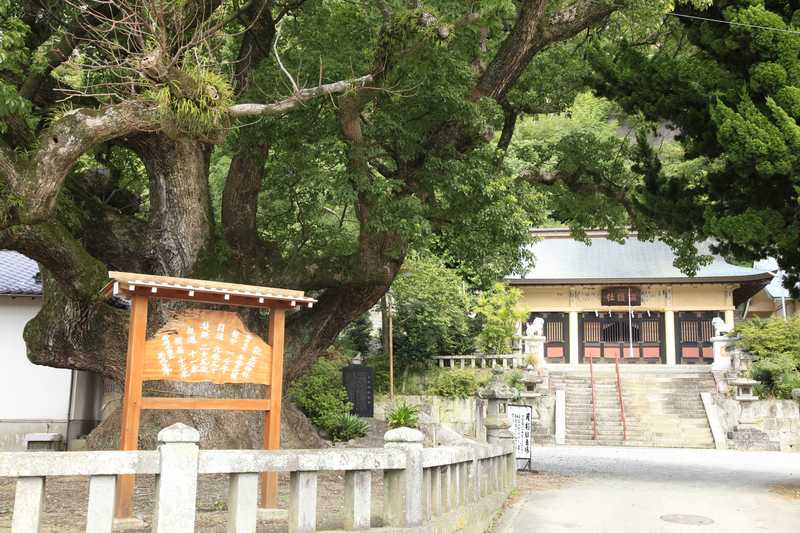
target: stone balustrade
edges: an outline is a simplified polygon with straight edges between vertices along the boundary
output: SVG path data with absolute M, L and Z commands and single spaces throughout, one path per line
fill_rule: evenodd
M 520 354 L 500 354 L 496 355 L 486 354 L 458 355 L 454 355 L 436 356 L 432 358 L 440 368 L 499 368 L 522 369 L 526 368 L 529 363 L 527 355 L 519 353 Z
M 199 432 L 183 424 L 176 424 L 160 431 L 158 451 L 30 452 L 0 453 L 0 477 L 17 477 L 12 524 L 14 533 L 39 532 L 42 521 L 46 476 L 90 476 L 86 532 L 112 532 L 116 474 L 154 474 L 158 476 L 151 530 L 158 533 L 190 533 L 195 529 L 198 474 L 228 474 L 230 478 L 228 502 L 228 532 L 256 532 L 258 476 L 260 472 L 288 472 L 290 477 L 289 531 L 295 533 L 316 532 L 317 478 L 322 471 L 344 471 L 344 503 L 342 522 L 346 530 L 371 530 L 372 473 L 381 470 L 384 475 L 384 526 L 394 531 L 483 531 L 515 484 L 515 463 L 512 441 L 449 447 L 423 448 L 423 434 L 413 429 L 400 428 L 386 432 L 384 448 L 368 449 L 295 450 L 199 450 Z

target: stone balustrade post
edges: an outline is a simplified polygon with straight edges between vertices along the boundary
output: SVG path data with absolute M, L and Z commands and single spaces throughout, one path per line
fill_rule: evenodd
M 311 533 L 316 531 L 317 483 L 318 473 L 315 469 L 311 471 L 295 471 L 290 473 L 290 487 L 289 520 L 288 529 L 290 533 Z
M 429 520 L 433 515 L 432 483 L 432 468 L 428 468 L 423 470 L 423 516 L 424 520 Z
M 732 369 L 732 355 L 731 350 L 734 346 L 737 340 L 736 338 L 722 335 L 723 336 L 716 336 L 711 338 L 713 353 L 713 362 L 710 368 L 714 371 L 727 371 Z
M 256 531 L 257 524 L 258 488 L 259 474 L 255 472 L 230 474 L 228 500 L 228 533 L 236 533 Z
M 89 484 L 89 497 L 87 515 L 86 533 L 111 533 L 114 519 L 113 515 L 115 501 L 116 485 L 116 476 L 110 475 L 97 475 L 90 477 Z
M 400 449 L 404 451 L 406 456 L 406 468 L 401 470 L 386 470 L 384 474 L 385 506 L 385 518 L 388 525 L 398 527 L 411 527 L 420 526 L 423 521 L 423 503 L 422 499 L 423 471 L 423 448 L 424 434 L 412 428 L 401 427 L 389 431 L 384 435 L 385 448 Z
M 537 368 L 545 368 L 547 365 L 545 354 L 545 347 L 546 337 L 541 335 L 533 335 L 529 336 L 523 337 L 524 354 L 528 360 L 524 366 L 526 366 L 528 362 L 533 362 Z
M 442 479 L 443 479 L 441 467 L 433 467 L 429 469 L 431 474 L 430 476 L 431 488 L 431 503 L 432 515 L 435 516 L 441 514 L 445 511 L 443 494 L 442 490 L 443 484 Z
M 476 502 L 481 499 L 481 492 L 483 484 L 481 480 L 481 460 L 476 454 L 470 463 L 468 463 L 469 467 L 470 488 L 469 501 Z
M 157 481 L 155 510 L 152 531 L 156 533 L 192 533 L 195 529 L 196 500 L 198 471 L 199 433 L 196 429 L 181 423 L 176 423 L 160 431 L 158 435 L 158 449 L 160 457 L 160 471 Z
M 45 477 L 41 476 L 39 477 L 21 477 L 17 479 L 15 495 L 13 516 L 11 526 L 11 531 L 25 533 L 38 533 L 41 529 L 41 524 L 44 505 Z
M 345 516 L 344 525 L 346 530 L 354 530 L 369 529 L 371 516 L 371 471 L 367 470 L 360 471 L 345 471 Z

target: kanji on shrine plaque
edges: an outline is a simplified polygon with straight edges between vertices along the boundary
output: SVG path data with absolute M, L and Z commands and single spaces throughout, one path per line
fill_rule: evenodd
M 272 354 L 271 347 L 258 336 L 249 331 L 235 312 L 194 309 L 181 313 L 171 320 L 146 342 L 144 359 L 143 380 L 168 380 L 189 382 L 238 383 L 250 383 L 269 384 Z

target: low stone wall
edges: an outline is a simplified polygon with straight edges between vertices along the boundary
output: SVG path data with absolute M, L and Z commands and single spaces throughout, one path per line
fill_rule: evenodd
M 404 403 L 410 406 L 418 407 L 421 414 L 423 414 L 421 422 L 423 426 L 427 424 L 441 425 L 460 434 L 482 442 L 486 442 L 486 431 L 483 423 L 486 411 L 486 401 L 473 397 L 461 399 L 457 398 L 444 398 L 436 396 L 410 395 L 396 395 L 393 403 L 399 405 Z M 393 402 L 386 396 L 375 401 L 374 417 L 386 421 L 386 414 L 391 410 Z
M 486 414 L 486 402 L 475 397 L 462 399 L 417 395 L 397 395 L 394 404 L 406 404 L 418 407 L 423 414 L 422 429 L 429 435 L 436 433 L 425 426 L 429 424 L 433 426 L 438 425 L 479 441 L 486 442 L 486 435 L 484 421 Z M 529 396 L 523 393 L 523 397 L 513 402 L 517 404 L 531 405 L 533 409 L 533 434 L 534 446 L 554 446 L 555 424 L 555 399 L 553 395 L 540 395 Z M 387 412 L 391 409 L 392 403 L 389 397 L 376 400 L 374 413 L 374 417 L 385 421 Z M 433 445 L 439 444 L 434 437 Z
M 59 433 L 63 436 L 66 435 L 67 421 L 4 421 L 0 423 L 0 450 L 7 451 L 23 451 L 27 449 L 26 435 L 33 433 Z
M 727 438 L 728 449 L 780 451 L 789 451 L 800 452 L 800 403 L 793 400 L 768 400 L 740 401 L 716 395 L 715 400 L 719 413 L 720 421 Z

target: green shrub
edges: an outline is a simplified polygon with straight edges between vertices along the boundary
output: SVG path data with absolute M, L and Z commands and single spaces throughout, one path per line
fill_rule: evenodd
M 478 348 L 485 353 L 495 354 L 510 353 L 512 341 L 516 328 L 516 324 L 525 318 L 526 314 L 516 308 L 521 292 L 502 283 L 495 283 L 490 290 L 483 292 L 477 299 L 474 307 L 475 311 L 482 319 L 482 329 L 477 340 Z
M 411 406 L 404 402 L 402 404 L 395 407 L 387 414 L 387 423 L 392 428 L 405 427 L 416 428 L 418 424 L 419 407 Z
M 331 417 L 327 429 L 333 442 L 342 442 L 350 440 L 354 438 L 362 437 L 367 434 L 369 427 L 365 421 L 354 415 L 347 413 L 339 413 Z
M 510 387 L 515 388 L 521 391 L 525 390 L 525 386 L 523 382 L 523 372 L 519 370 L 513 370 L 507 377 L 507 383 Z
M 739 346 L 753 355 L 753 365 L 751 371 L 752 378 L 762 382 L 757 389 L 760 395 L 781 398 L 791 398 L 791 389 L 800 387 L 800 317 L 785 321 L 780 318 L 765 319 L 755 319 L 738 325 L 735 332 L 740 336 Z
M 450 398 L 465 398 L 474 396 L 480 387 L 485 383 L 486 379 L 481 379 L 476 372 L 468 370 L 456 369 L 444 371 L 434 378 L 429 388 L 429 393 L 439 396 Z
M 345 331 L 344 335 L 346 342 L 350 344 L 355 352 L 360 353 L 364 358 L 370 355 L 372 344 L 372 325 L 368 314 L 364 314 L 349 325 Z
M 473 320 L 469 315 L 471 297 L 465 289 L 464 282 L 455 270 L 448 268 L 441 259 L 436 257 L 412 254 L 406 261 L 391 288 L 395 300 L 394 343 L 397 371 L 408 367 L 419 368 L 425 365 L 431 357 L 446 354 L 461 354 L 474 352 L 474 331 L 472 326 Z
M 376 355 L 366 359 L 364 365 L 373 369 L 374 373 L 373 380 L 375 394 L 386 393 L 389 391 L 389 360 L 388 355 Z
M 348 440 L 352 438 L 365 435 L 368 427 L 366 423 L 351 414 L 352 405 L 348 400 L 346 391 L 342 383 L 341 369 L 343 364 L 320 358 L 308 372 L 289 387 L 289 397 L 317 427 L 327 431 L 333 441 L 342 440 Z

